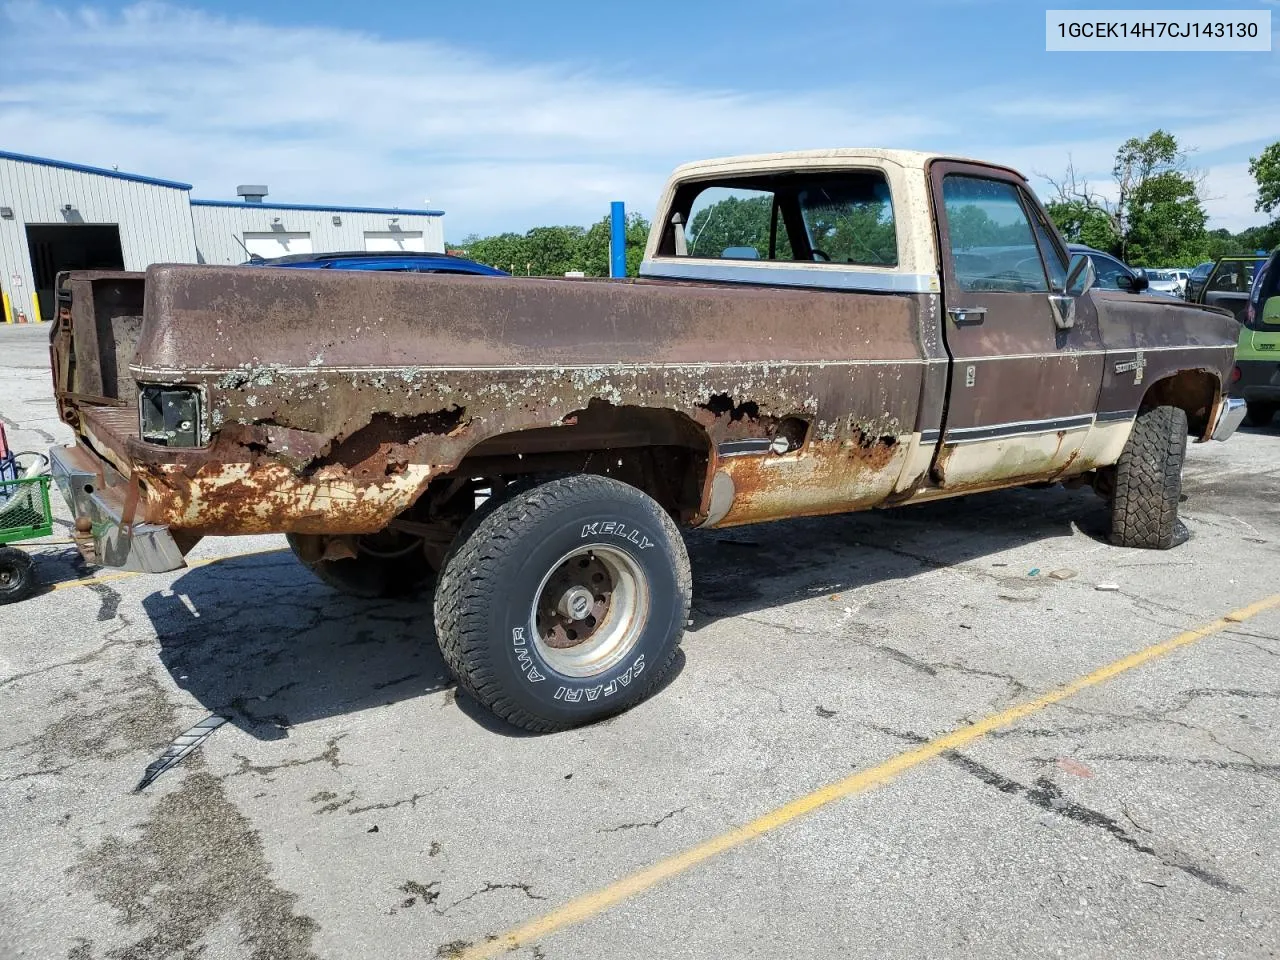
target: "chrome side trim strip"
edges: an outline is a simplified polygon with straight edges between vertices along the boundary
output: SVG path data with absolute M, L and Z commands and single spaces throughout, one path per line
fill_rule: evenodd
M 772 441 L 768 438 L 753 438 L 743 440 L 722 442 L 717 445 L 717 453 L 719 457 L 727 457 L 769 453 Z
M 957 444 L 978 442 L 1006 437 L 1063 431 L 1075 431 L 1089 428 L 1094 422 L 1093 414 L 1034 421 L 1021 421 L 985 426 L 951 429 L 946 430 L 944 439 L 947 444 Z

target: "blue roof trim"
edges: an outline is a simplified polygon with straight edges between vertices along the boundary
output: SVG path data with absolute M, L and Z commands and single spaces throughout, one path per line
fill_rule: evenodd
M 192 206 L 219 207 L 241 209 L 266 209 L 342 213 L 360 213 L 400 215 L 444 216 L 444 210 L 433 210 L 306 204 L 263 203 L 222 200 L 209 200 L 191 199 Z
M 0 158 L 83 173 L 174 189 L 189 191 L 193 188 L 191 184 L 155 178 L 86 165 L 0 150 Z

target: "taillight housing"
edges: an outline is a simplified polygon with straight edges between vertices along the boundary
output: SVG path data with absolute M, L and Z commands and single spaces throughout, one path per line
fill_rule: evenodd
M 179 385 L 141 385 L 139 397 L 140 434 L 143 442 L 170 447 L 199 447 L 205 442 L 203 434 L 201 394 L 197 387 Z
M 1238 365 L 1233 367 L 1230 377 L 1231 382 L 1234 383 L 1238 382 L 1242 378 L 1242 373 Z

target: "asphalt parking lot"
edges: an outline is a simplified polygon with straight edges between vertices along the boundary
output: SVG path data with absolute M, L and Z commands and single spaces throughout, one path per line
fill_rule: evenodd
M 0 955 L 47 958 L 403 958 L 511 955 L 524 957 L 1277 956 L 1280 936 L 1280 425 L 1191 449 L 1184 487 L 1189 542 L 1166 554 L 1120 550 L 1103 542 L 1104 506 L 1090 491 L 1016 490 L 917 507 L 689 536 L 695 576 L 694 618 L 677 675 L 653 700 L 608 723 L 553 736 L 527 736 L 497 723 L 455 690 L 433 645 L 429 603 L 351 601 L 315 582 L 275 537 L 201 542 L 189 570 L 154 577 L 89 569 L 66 542 L 34 546 L 46 592 L 0 613 Z M 0 328 L 0 415 L 18 449 L 40 449 L 71 435 L 56 419 L 48 381 L 45 328 Z M 200 749 L 141 793 L 133 792 L 144 769 L 175 735 L 215 712 L 230 718 Z

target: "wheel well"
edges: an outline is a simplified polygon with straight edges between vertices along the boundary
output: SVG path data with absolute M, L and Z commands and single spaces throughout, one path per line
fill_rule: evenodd
M 490 437 L 473 446 L 459 464 L 435 483 L 456 482 L 457 478 L 482 478 L 503 484 L 532 474 L 585 473 L 610 476 L 644 491 L 679 522 L 688 522 L 696 516 L 701 505 L 712 448 L 706 429 L 676 410 L 627 406 L 617 407 L 602 401 L 592 401 L 588 408 L 565 417 L 560 426 L 514 431 Z
M 1145 410 L 1158 406 L 1172 406 L 1182 408 L 1187 413 L 1189 433 L 1194 436 L 1204 436 L 1209 428 L 1209 422 L 1220 393 L 1220 382 L 1215 374 L 1205 370 L 1184 370 L 1151 384 L 1142 401 L 1141 409 Z

